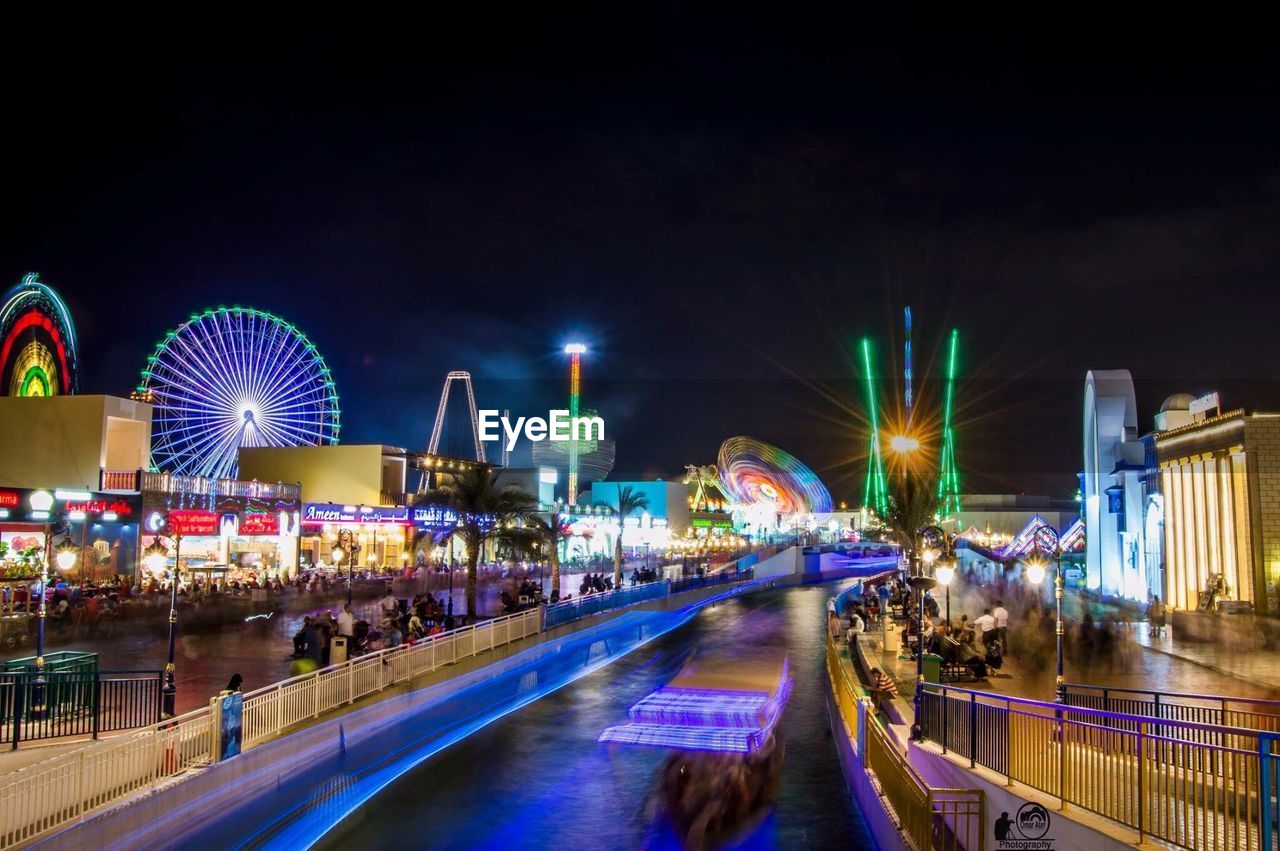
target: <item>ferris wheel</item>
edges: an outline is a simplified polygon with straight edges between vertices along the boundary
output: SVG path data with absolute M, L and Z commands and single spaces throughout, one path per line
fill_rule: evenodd
M 162 338 L 142 373 L 139 397 L 154 404 L 152 462 L 155 468 L 179 474 L 220 478 L 236 476 L 240 447 L 329 445 L 338 443 L 340 409 L 332 375 L 315 346 L 296 327 L 262 310 L 220 307 L 197 314 Z

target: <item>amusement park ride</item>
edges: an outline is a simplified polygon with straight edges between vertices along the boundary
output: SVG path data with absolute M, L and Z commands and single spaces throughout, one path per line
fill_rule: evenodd
M 860 343 L 869 427 L 868 465 L 864 489 L 864 506 L 882 517 L 887 512 L 889 495 L 884 466 L 884 450 L 886 446 L 898 454 L 912 453 L 922 448 L 921 423 L 916 420 L 917 407 L 914 389 L 914 373 L 912 343 L 912 314 L 909 306 L 904 309 L 904 362 L 901 421 L 896 433 L 886 436 L 872 362 L 872 346 L 869 338 L 863 338 Z M 952 517 L 961 510 L 958 469 L 954 428 L 955 386 L 958 356 L 958 329 L 952 329 L 948 338 L 945 383 L 943 395 L 941 424 L 936 435 L 938 474 L 936 485 L 940 517 Z

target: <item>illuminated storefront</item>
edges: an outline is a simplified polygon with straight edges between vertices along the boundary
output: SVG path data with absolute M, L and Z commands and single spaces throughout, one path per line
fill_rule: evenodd
M 259 581 L 293 576 L 298 564 L 298 543 L 301 527 L 299 492 L 297 486 L 147 474 L 175 486 L 144 490 L 142 498 L 142 536 L 147 547 L 159 543 L 166 548 L 169 559 L 179 558 L 178 545 L 181 538 L 181 568 L 225 576 L 230 580 L 255 578 Z
M 0 488 L 0 562 L 8 572 L 16 572 L 19 563 L 38 564 L 48 548 L 46 533 L 50 524 L 65 526 L 66 532 L 54 538 L 54 546 L 73 547 L 77 555 L 74 567 L 66 571 L 67 578 L 86 579 L 104 579 L 132 571 L 137 555 L 137 525 L 141 501 L 135 496 L 56 488 L 40 489 L 6 488 Z

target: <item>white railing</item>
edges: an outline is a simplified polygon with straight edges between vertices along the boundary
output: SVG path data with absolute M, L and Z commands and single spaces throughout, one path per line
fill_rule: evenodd
M 78 819 L 86 813 L 198 765 L 217 761 L 220 719 L 210 706 L 122 736 L 99 741 L 0 777 L 0 849 L 16 846 Z M 299 722 L 312 719 L 388 687 L 461 660 L 540 632 L 540 610 L 532 609 L 446 632 L 410 645 L 383 650 L 248 693 L 244 696 L 242 746 L 246 750 L 269 740 Z

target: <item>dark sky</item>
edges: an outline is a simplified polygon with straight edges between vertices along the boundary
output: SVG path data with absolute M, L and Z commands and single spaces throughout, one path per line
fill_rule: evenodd
M 221 7 L 127 20 L 106 12 L 55 11 L 48 20 L 6 20 L 11 45 L 0 85 L 5 107 L 0 278 L 35 269 L 66 296 L 80 330 L 83 391 L 128 394 L 155 340 L 193 311 L 220 304 L 249 304 L 284 315 L 308 333 L 332 367 L 343 403 L 343 440 L 425 448 L 444 372 L 468 368 L 479 380 L 480 405 L 533 415 L 559 401 L 565 365 L 558 348 L 575 335 L 589 342 L 584 392 L 618 442 L 619 475 L 672 475 L 688 462 L 710 463 L 722 438 L 744 433 L 777 443 L 818 469 L 838 500 L 860 492 L 866 436 L 853 345 L 870 333 L 887 374 L 904 303 L 914 307 L 918 372 L 925 371 L 951 325 L 963 334 L 959 451 L 966 490 L 1072 494 L 1079 453 L 1084 371 L 1127 366 L 1137 378 L 1143 428 L 1165 394 L 1223 389 L 1228 405 L 1280 406 L 1274 348 L 1280 262 L 1280 142 L 1273 51 L 1261 44 L 1088 28 L 1078 36 L 1039 23 L 1006 38 L 911 22 L 881 29 L 860 18 L 791 20 L 697 13 L 670 3 L 622 19 L 602 10 L 559 20 L 509 17 L 497 6 L 473 22 L 431 17 L 268 21 Z M 925 383 L 922 405 L 935 405 L 939 387 Z

